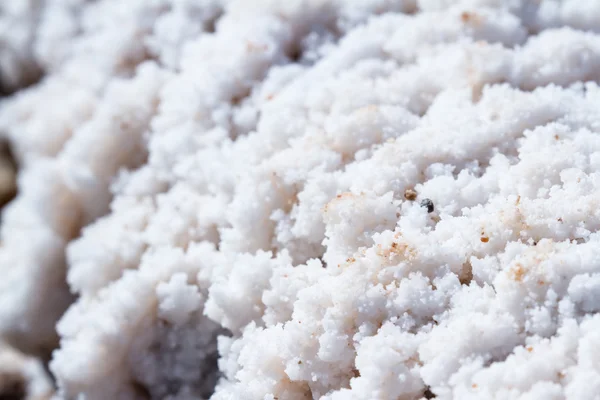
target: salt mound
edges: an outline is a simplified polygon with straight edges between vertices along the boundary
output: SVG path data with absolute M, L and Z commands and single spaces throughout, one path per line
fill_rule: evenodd
M 133 399 L 295 400 L 450 399 L 596 399 L 600 390 L 600 109 L 600 1 L 402 0 L 127 0 L 6 0 L 0 3 L 0 66 L 6 91 L 32 83 L 32 71 L 44 71 L 42 80 L 1 100 L 0 129 L 19 161 L 18 197 L 3 210 L 0 255 L 0 338 L 23 351 L 43 356 L 55 348 L 50 366 L 58 387 L 56 398 Z

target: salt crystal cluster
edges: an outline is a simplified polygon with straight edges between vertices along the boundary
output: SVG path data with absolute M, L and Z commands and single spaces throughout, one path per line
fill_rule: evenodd
M 4 89 L 15 92 L 0 101 L 0 135 L 10 143 L 19 163 L 18 195 L 2 212 L 0 259 L 0 339 L 25 352 L 51 358 L 49 369 L 56 381 L 56 399 L 371 400 L 423 399 L 596 399 L 600 390 L 600 53 L 600 1 L 560 0 L 0 0 L 0 66 Z

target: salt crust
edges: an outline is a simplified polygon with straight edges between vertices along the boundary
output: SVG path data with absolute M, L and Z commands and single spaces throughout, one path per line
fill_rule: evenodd
M 600 389 L 600 119 L 600 1 L 460 0 L 308 0 L 304 1 L 244 0 L 71 0 L 5 1 L 0 4 L 0 65 L 5 83 L 17 87 L 26 81 L 19 71 L 39 66 L 46 74 L 40 82 L 1 101 L 0 130 L 13 146 L 21 165 L 18 197 L 3 211 L 0 254 L 0 337 L 27 352 L 41 353 L 60 343 L 49 366 L 58 383 L 57 399 L 198 399 L 232 400 L 317 399 L 330 400 L 417 399 L 432 393 L 440 399 L 596 399 Z M 426 197 L 435 204 L 432 214 L 418 204 Z M 417 191 L 414 202 L 403 198 L 406 189 Z

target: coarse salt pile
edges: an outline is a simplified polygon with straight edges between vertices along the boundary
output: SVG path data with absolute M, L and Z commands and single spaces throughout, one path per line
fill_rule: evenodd
M 0 0 L 0 67 L 3 91 L 13 93 L 0 100 L 0 135 L 9 142 L 19 164 L 18 195 L 2 212 L 0 259 L 0 339 L 23 352 L 50 359 L 49 369 L 56 381 L 55 399 L 374 400 L 422 399 L 598 399 L 600 384 L 600 136 L 600 0 Z M 31 387 L 48 388 L 41 369 Z

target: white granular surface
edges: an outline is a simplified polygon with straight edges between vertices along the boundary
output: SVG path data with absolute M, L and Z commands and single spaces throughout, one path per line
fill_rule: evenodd
M 13 90 L 31 81 L 31 71 L 43 71 L 43 79 L 0 101 L 0 132 L 11 143 L 20 164 L 18 196 L 2 213 L 0 260 L 0 339 L 34 355 L 55 349 L 49 367 L 57 382 L 56 399 L 372 400 L 447 399 L 600 400 L 600 31 L 600 0 L 0 0 L 0 66 L 4 87 Z M 434 211 L 420 205 L 430 198 Z

